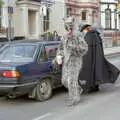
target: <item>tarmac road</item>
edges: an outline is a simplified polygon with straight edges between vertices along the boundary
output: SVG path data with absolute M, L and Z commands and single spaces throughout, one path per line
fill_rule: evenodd
M 55 90 L 54 89 L 54 94 L 52 98 L 50 100 L 43 102 L 37 102 L 33 100 L 30 100 L 24 97 L 11 100 L 7 100 L 3 97 L 0 98 L 0 120 L 119 120 L 120 118 L 120 80 L 118 79 L 116 83 L 112 85 L 101 85 L 100 90 L 99 92 L 88 94 L 83 94 L 81 97 L 81 102 L 77 105 L 72 107 L 68 107 L 66 104 L 67 97 L 67 92 L 66 90 L 62 88 Z M 120 67 L 120 55 L 115 55 L 117 56 L 108 57 L 111 63 L 115 64 L 119 69 Z

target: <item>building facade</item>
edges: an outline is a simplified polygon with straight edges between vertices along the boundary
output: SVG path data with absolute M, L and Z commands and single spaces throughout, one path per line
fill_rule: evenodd
M 117 0 L 109 0 L 111 1 L 107 0 L 101 0 L 100 5 L 101 3 L 101 8 L 100 6 L 101 10 L 100 9 L 101 13 L 101 17 L 100 15 L 101 20 L 101 24 L 103 27 L 105 31 L 104 30 L 104 34 L 106 41 L 105 45 L 110 47 L 114 45 L 120 44 L 119 41 L 120 43 L 120 30 L 119 32 L 120 28 L 120 12 L 118 10 L 118 6 L 117 8 L 119 1 Z
M 0 19 L 0 37 L 8 37 L 10 33 L 11 38 L 16 37 L 24 37 L 30 39 L 39 39 L 41 34 L 48 31 L 58 31 L 59 34 L 63 34 L 63 22 L 62 18 L 64 17 L 64 11 L 65 13 L 64 6 L 64 2 L 55 2 L 57 3 L 53 5 L 49 2 L 52 0 L 50 0 L 44 3 L 40 0 L 2 0 L 4 4 L 1 6 Z M 12 14 L 8 12 L 8 7 L 12 8 Z M 41 13 L 41 11 L 44 6 L 46 8 L 42 11 L 43 13 Z M 45 15 L 44 15 L 44 11 L 46 12 Z
M 63 18 L 69 15 L 75 16 L 76 20 L 76 22 L 84 24 L 85 23 L 99 25 L 100 23 L 100 16 L 99 11 L 100 5 L 98 0 L 53 0 L 55 1 L 51 0 L 2 0 L 4 3 L 1 8 L 2 8 L 1 12 L 0 13 L 0 22 L 2 31 L 0 35 L 2 37 L 12 36 L 11 37 L 11 38 L 16 37 L 24 37 L 30 39 L 39 39 L 42 33 L 49 32 L 57 31 L 58 34 L 63 35 L 64 31 L 64 29 Z M 9 13 L 8 11 L 8 7 L 11 7 L 12 9 L 12 13 Z
M 119 12 L 118 14 L 117 9 L 118 1 L 116 0 L 110 0 L 112 1 L 105 0 L 101 0 L 101 8 L 100 6 L 101 10 L 101 24 L 104 28 L 106 30 L 112 30 L 119 29 L 119 23 L 120 25 L 119 16 Z
M 36 38 L 38 37 L 40 33 L 37 31 L 40 31 L 40 20 L 39 13 L 40 5 L 39 3 L 34 1 L 20 0 L 4 0 L 4 3 L 2 7 L 2 25 L 5 29 L 6 27 L 6 33 L 9 27 L 11 27 L 10 31 L 7 32 L 11 32 L 12 35 L 11 38 L 14 37 L 19 37 L 32 38 Z M 11 7 L 13 9 L 13 13 L 12 14 L 8 12 L 8 7 Z M 7 36 L 7 33 L 6 34 Z
M 73 15 L 77 17 L 77 20 L 79 23 L 86 24 L 86 23 L 94 25 L 100 25 L 100 3 L 99 5 L 100 1 L 98 0 L 66 0 L 67 12 L 66 14 L 69 15 Z

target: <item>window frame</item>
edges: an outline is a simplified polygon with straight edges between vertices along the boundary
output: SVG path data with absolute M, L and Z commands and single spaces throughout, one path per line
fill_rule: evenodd
M 83 10 L 81 14 L 81 17 L 82 21 L 86 21 L 87 19 L 87 11 L 85 10 Z
M 0 6 L 0 29 L 2 26 L 2 6 Z
M 40 50 L 39 48 L 39 51 L 37 59 L 37 63 L 40 64 L 42 62 L 47 62 L 48 60 L 48 58 L 46 52 L 44 44 L 41 48 Z M 40 60 L 41 58 L 40 59 L 42 52 L 44 53 L 45 57 L 45 59 L 44 60 Z
M 105 11 L 105 29 L 111 29 L 111 14 L 112 12 L 110 8 L 106 8 Z M 110 14 L 107 13 L 108 11 L 109 13 Z
M 43 29 L 45 33 L 48 29 L 49 31 L 50 25 L 50 8 L 48 8 L 46 9 L 47 13 L 46 16 L 43 17 Z
M 54 59 L 56 56 L 56 54 L 59 44 L 58 43 L 55 43 L 51 44 L 47 44 L 45 45 L 46 54 L 48 59 Z M 47 48 L 46 47 L 49 47 L 50 48 L 50 45 L 53 50 L 54 50 L 55 54 L 55 56 L 54 54 L 51 58 L 47 53 Z M 55 47 L 52 47 L 53 46 Z M 51 49 L 50 49 L 50 50 L 51 50 Z

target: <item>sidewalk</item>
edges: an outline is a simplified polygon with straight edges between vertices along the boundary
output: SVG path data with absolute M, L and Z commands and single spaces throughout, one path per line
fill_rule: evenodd
M 118 47 L 116 47 L 104 48 L 104 53 L 105 55 L 118 54 L 119 53 L 120 55 L 120 46 Z

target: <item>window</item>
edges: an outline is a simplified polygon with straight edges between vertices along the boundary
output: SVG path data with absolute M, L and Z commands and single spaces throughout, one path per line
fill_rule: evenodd
M 88 12 L 84 11 L 82 13 L 82 20 L 86 20 L 86 13 Z
M 69 7 L 67 9 L 67 16 L 71 15 L 72 9 L 73 8 Z
M 50 10 L 51 9 L 47 8 L 47 12 L 46 16 L 44 16 L 43 20 L 44 18 L 44 32 L 48 30 L 49 30 L 49 26 L 50 18 Z
M 105 25 L 106 29 L 110 29 L 111 27 L 111 9 L 107 8 L 105 11 L 105 23 L 106 27 Z
M 44 48 L 45 47 L 43 47 L 38 57 L 38 61 L 39 63 L 42 62 L 46 62 L 47 61 L 47 57 L 46 52 Z
M 57 47 L 59 46 L 55 45 L 47 45 L 45 46 L 46 52 L 46 53 L 49 59 L 50 58 L 51 59 L 52 57 L 52 59 L 56 57 L 56 55 Z
M 2 7 L 0 7 L 0 29 L 2 25 Z
M 0 0 L 0 29 L 2 26 L 2 7 L 4 3 L 4 0 Z
M 16 45 L 11 45 L 7 46 L 1 51 L 0 58 L 0 62 L 16 62 L 14 63 L 19 62 L 27 62 L 35 60 L 34 59 L 34 58 L 36 51 L 36 45 L 18 45 L 14 44 Z

